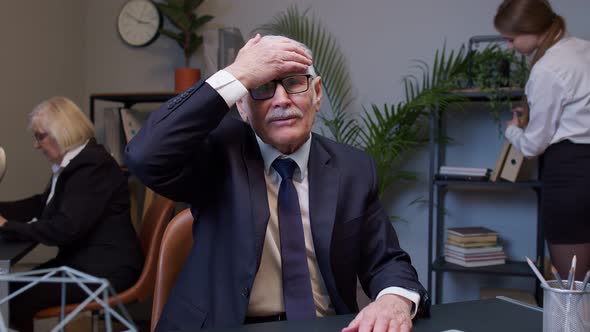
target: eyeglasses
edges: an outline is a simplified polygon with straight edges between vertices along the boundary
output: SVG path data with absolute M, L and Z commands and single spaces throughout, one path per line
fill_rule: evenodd
M 46 133 L 34 132 L 33 135 L 34 138 L 37 143 L 41 143 L 44 139 L 48 137 L 48 133 Z
M 255 88 L 249 90 L 250 97 L 255 100 L 264 100 L 269 99 L 274 97 L 277 88 L 277 84 L 282 84 L 281 85 L 285 90 L 287 94 L 296 94 L 306 92 L 309 88 L 309 78 L 313 75 L 307 74 L 303 74 L 299 75 L 294 75 L 290 76 L 280 79 L 271 81 Z

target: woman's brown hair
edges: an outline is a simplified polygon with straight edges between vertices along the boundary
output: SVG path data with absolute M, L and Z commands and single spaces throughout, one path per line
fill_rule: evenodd
M 564 18 L 556 14 L 547 0 L 504 0 L 498 9 L 494 19 L 494 27 L 501 33 L 513 35 L 526 34 L 542 35 L 543 37 L 531 61 L 531 69 L 550 47 L 563 37 L 566 30 L 566 24 Z M 526 95 L 523 100 L 524 115 L 520 122 L 522 128 L 528 124 L 529 116 L 529 110 Z

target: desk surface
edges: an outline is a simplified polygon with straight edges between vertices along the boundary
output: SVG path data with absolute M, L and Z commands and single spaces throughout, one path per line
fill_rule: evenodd
M 36 246 L 36 242 L 22 241 L 16 241 L 1 239 L 0 237 L 0 261 L 5 261 L 10 262 L 10 265 L 12 265 L 21 259 L 25 255 L 29 252 Z
M 413 332 L 439 332 L 454 329 L 467 332 L 475 331 L 482 332 L 517 332 L 537 332 L 542 330 L 542 312 L 499 299 L 483 300 L 436 305 L 431 308 L 431 317 L 427 319 L 420 319 L 414 322 Z M 315 331 L 319 332 L 340 331 L 353 319 L 355 315 L 341 315 L 306 321 L 287 321 L 248 325 L 235 328 L 217 329 L 210 329 L 206 331 L 214 332 L 286 332 Z

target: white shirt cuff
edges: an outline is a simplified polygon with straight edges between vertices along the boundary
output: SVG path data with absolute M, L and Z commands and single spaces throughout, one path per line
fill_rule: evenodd
M 393 294 L 398 295 L 405 298 L 409 300 L 414 304 L 412 313 L 411 317 L 412 319 L 416 316 L 421 297 L 419 293 L 412 291 L 399 287 L 389 287 L 384 289 L 377 295 L 376 299 L 377 299 L 384 295 Z
M 246 95 L 248 91 L 242 83 L 238 80 L 231 74 L 224 70 L 220 70 L 207 79 L 206 83 L 216 90 L 225 101 L 228 107 L 232 107 L 237 101 L 239 99 Z
M 523 131 L 524 130 L 515 125 L 510 125 L 506 128 L 505 133 L 505 137 L 513 144 L 514 144 L 516 139 Z

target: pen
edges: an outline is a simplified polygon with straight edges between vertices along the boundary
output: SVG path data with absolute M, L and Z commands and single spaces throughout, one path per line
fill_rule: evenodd
M 572 259 L 571 266 L 568 277 L 568 287 L 570 290 L 574 290 L 575 278 L 576 263 L 577 259 L 575 254 Z
M 538 269 L 533 262 L 529 258 L 525 256 L 526 259 L 528 264 L 541 283 L 546 287 L 549 288 L 549 286 L 546 281 L 545 279 L 539 271 Z
M 562 279 L 555 267 L 552 264 L 551 267 L 551 271 L 557 281 L 558 286 L 562 289 L 564 289 L 566 288 L 563 283 Z

